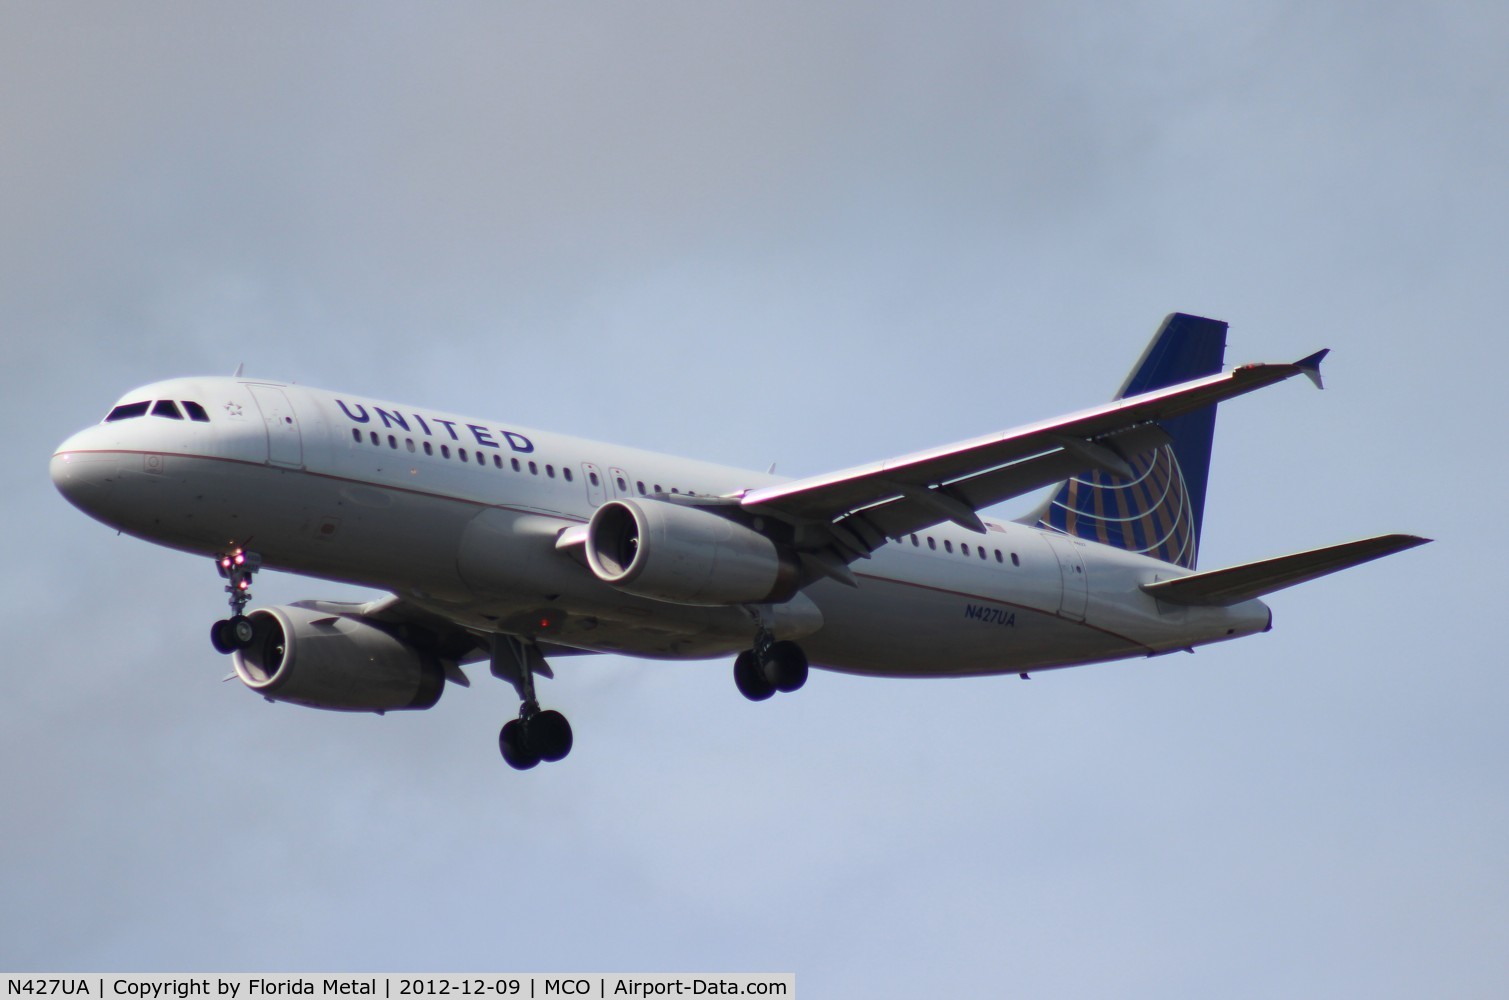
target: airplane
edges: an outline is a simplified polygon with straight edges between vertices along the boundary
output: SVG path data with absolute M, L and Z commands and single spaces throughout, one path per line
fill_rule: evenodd
M 1290 364 L 1248 364 L 1223 371 L 1227 323 L 1177 312 L 1167 317 L 1111 402 L 1038 423 L 822 475 L 790 479 L 366 397 L 245 376 L 169 379 L 127 392 L 98 423 L 67 438 L 50 459 L 51 480 L 72 505 L 121 532 L 216 561 L 231 614 L 211 626 L 211 641 L 246 687 L 267 699 L 332 710 L 379 712 L 433 707 L 447 684 L 469 685 L 463 666 L 482 662 L 516 689 L 521 709 L 499 732 L 500 754 L 516 770 L 564 759 L 575 741 L 567 719 L 538 703 L 535 681 L 571 655 L 608 652 L 670 661 L 732 656 L 735 687 L 752 702 L 801 689 L 812 667 L 861 675 L 916 678 L 1017 674 L 1175 652 L 1271 629 L 1268 593 L 1430 541 L 1413 535 L 1388 534 L 1216 570 L 1197 569 L 1217 403 L 1302 375 L 1320 388 L 1323 350 Z M 263 567 L 383 590 L 390 596 L 363 603 L 310 600 L 247 611 L 253 577 Z M 1013 521 L 982 515 L 989 507 L 1052 486 L 1041 507 Z

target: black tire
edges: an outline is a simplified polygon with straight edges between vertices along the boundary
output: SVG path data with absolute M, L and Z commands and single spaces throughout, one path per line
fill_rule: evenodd
M 226 620 L 221 620 L 214 623 L 211 630 L 211 641 L 214 648 L 218 653 L 227 655 L 233 652 L 238 648 L 230 631 L 230 622 Z
M 228 620 L 226 624 L 225 635 L 236 649 L 243 649 L 250 646 L 255 636 L 255 630 L 253 625 L 245 615 L 237 615 Z
M 516 770 L 527 770 L 536 766 L 542 759 L 527 746 L 524 739 L 525 733 L 521 720 L 513 719 L 504 725 L 500 731 L 499 742 L 500 751 L 506 763 Z
M 734 665 L 734 677 L 737 688 L 746 699 L 757 702 L 769 699 L 775 693 L 775 689 L 762 670 L 752 650 L 739 653 Z
M 526 725 L 527 742 L 530 749 L 536 753 L 541 761 L 556 762 L 568 756 L 573 744 L 573 734 L 568 721 L 559 711 L 545 710 L 532 717 Z
M 799 690 L 806 682 L 809 670 L 807 658 L 799 645 L 789 641 L 779 641 L 772 645 L 762 665 L 764 675 L 775 690 L 787 693 Z

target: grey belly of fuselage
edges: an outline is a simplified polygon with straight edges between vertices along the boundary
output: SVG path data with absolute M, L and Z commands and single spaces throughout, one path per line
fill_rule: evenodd
M 111 522 L 130 533 L 182 550 L 209 556 L 240 546 L 260 552 L 267 567 L 389 591 L 480 632 L 505 631 L 589 650 L 668 658 L 728 657 L 749 646 L 757 627 L 754 615 L 743 607 L 692 607 L 632 597 L 598 581 L 587 568 L 554 547 L 559 530 L 584 522 L 581 516 L 492 505 L 417 491 L 374 486 L 312 472 L 217 458 L 121 454 L 110 487 Z M 1139 644 L 1056 614 L 1056 593 L 974 594 L 923 586 L 884 571 L 884 560 L 857 563 L 858 589 L 823 580 L 804 590 L 821 612 L 822 627 L 799 638 L 813 665 L 858 674 L 897 676 L 947 676 L 1015 672 L 1147 652 Z

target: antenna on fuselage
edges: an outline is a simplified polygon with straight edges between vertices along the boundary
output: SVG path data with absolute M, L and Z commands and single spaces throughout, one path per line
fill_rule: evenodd
M 244 366 L 244 362 L 239 362 L 232 377 L 235 378 L 240 378 L 243 376 Z

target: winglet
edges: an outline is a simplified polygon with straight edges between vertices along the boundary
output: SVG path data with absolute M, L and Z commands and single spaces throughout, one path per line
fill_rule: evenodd
M 1320 372 L 1320 364 L 1329 353 L 1330 349 L 1326 348 L 1294 363 L 1297 368 L 1310 379 L 1319 390 L 1324 388 Z

